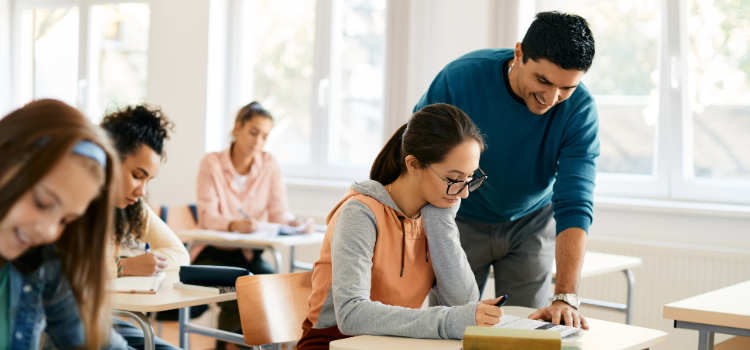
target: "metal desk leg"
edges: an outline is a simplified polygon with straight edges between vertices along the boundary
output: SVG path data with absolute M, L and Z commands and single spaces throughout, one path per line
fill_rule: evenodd
M 282 264 L 283 262 L 281 253 L 272 246 L 269 247 L 269 248 L 274 258 L 276 270 L 277 275 L 278 274 L 282 274 Z
M 700 330 L 699 333 L 699 343 L 698 350 L 713 350 L 714 348 L 714 332 L 707 330 Z
M 290 273 L 293 273 L 295 268 L 295 246 L 291 245 L 293 246 L 290 246 Z
M 179 309 L 179 320 L 178 318 L 179 326 L 179 345 L 181 349 L 189 350 L 189 335 L 187 332 L 187 325 L 189 321 L 190 315 L 190 307 L 187 307 Z
M 626 306 L 627 304 L 626 315 L 626 325 L 632 325 L 633 317 L 633 310 L 634 290 L 635 280 L 634 275 L 631 269 L 624 270 L 627 280 L 627 299 Z
M 112 310 L 112 315 L 119 317 L 126 317 L 134 319 L 140 326 L 144 333 L 144 349 L 149 350 L 155 350 L 154 334 L 152 326 L 147 316 L 140 312 L 135 312 L 120 310 Z

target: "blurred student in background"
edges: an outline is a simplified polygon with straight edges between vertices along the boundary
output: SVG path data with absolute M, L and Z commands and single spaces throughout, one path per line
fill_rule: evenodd
M 168 269 L 177 269 L 182 265 L 190 265 L 190 257 L 184 245 L 172 230 L 159 217 L 145 201 L 147 183 L 157 175 L 165 154 L 163 150 L 164 140 L 168 138 L 173 125 L 159 108 L 150 108 L 146 105 L 128 106 L 128 107 L 104 117 L 101 125 L 109 134 L 119 155 L 120 160 L 122 190 L 115 198 L 115 236 L 110 245 L 108 252 L 108 269 L 111 276 L 151 276 Z M 114 322 L 115 328 L 126 340 L 129 346 L 138 349 L 144 349 L 144 335 L 140 328 L 115 317 Z M 156 349 L 178 349 L 157 337 L 155 341 Z M 150 245 L 150 252 L 145 252 L 146 244 Z
M 285 224 L 293 226 L 306 225 L 305 230 L 311 233 L 314 227 L 311 220 L 301 221 L 288 212 L 286 190 L 279 165 L 272 155 L 262 150 L 273 126 L 273 116 L 257 102 L 252 102 L 239 110 L 232 133 L 233 140 L 229 148 L 224 151 L 206 154 L 201 161 L 197 182 L 197 194 L 198 226 L 203 229 L 249 233 L 257 230 L 260 222 Z M 203 245 L 195 245 L 190 252 L 194 265 L 217 265 L 241 267 L 247 269 L 254 274 L 270 274 L 274 272 L 272 266 L 261 258 L 262 250 L 214 247 Z M 219 329 L 240 333 L 241 325 L 236 301 L 218 303 L 222 308 L 219 318 Z M 217 348 L 222 349 L 227 345 L 219 340 Z

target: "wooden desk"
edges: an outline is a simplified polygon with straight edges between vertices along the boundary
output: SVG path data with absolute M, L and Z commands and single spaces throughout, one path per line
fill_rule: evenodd
M 635 281 L 632 269 L 642 265 L 642 260 L 639 258 L 592 252 L 586 252 L 581 274 L 581 278 L 591 277 L 616 272 L 624 272 L 627 283 L 627 300 L 625 304 L 582 298 L 578 300 L 583 304 L 615 309 L 626 314 L 626 324 L 631 325 L 632 321 L 634 290 Z M 556 263 L 553 261 L 552 276 L 552 282 L 555 283 L 556 275 Z M 491 270 L 490 277 L 495 276 Z
M 588 318 L 591 330 L 585 331 L 585 335 L 576 342 L 563 343 L 563 350 L 641 350 L 667 341 L 669 335 L 662 331 L 632 326 L 611 322 Z M 356 337 L 331 342 L 330 350 L 374 350 L 378 349 L 399 350 L 460 350 L 463 342 L 456 340 L 433 340 L 376 336 L 358 336 Z M 528 308 L 512 307 L 503 307 L 504 313 L 525 318 L 536 310 Z
M 132 318 L 137 322 L 144 332 L 145 344 L 145 349 L 154 349 L 154 332 L 149 319 L 144 313 L 179 309 L 180 339 L 180 347 L 188 350 L 188 333 L 195 333 L 239 344 L 245 345 L 243 335 L 191 324 L 189 322 L 189 307 L 223 301 L 236 300 L 236 293 L 217 294 L 178 289 L 173 289 L 173 283 L 179 281 L 179 269 L 165 271 L 166 277 L 158 293 L 152 294 L 110 293 L 110 306 L 113 315 Z
M 714 348 L 714 333 L 729 334 L 746 337 L 750 337 L 750 303 L 747 299 L 750 295 L 750 280 L 738 284 L 665 305 L 663 312 L 663 318 L 675 320 L 674 327 L 679 328 L 699 330 L 699 350 L 710 350 Z
M 318 231 L 312 234 L 287 236 L 263 237 L 256 236 L 252 234 L 244 234 L 242 239 L 226 238 L 234 235 L 224 231 L 201 230 L 190 230 L 186 231 L 178 231 L 178 237 L 191 240 L 188 246 L 188 251 L 193 244 L 205 244 L 219 246 L 242 248 L 269 249 L 274 259 L 276 269 L 276 273 L 282 273 L 282 258 L 281 254 L 277 249 L 281 247 L 290 247 L 290 272 L 294 272 L 295 269 L 312 270 L 312 264 L 296 262 L 294 259 L 294 246 L 304 245 L 322 244 L 326 233 Z M 316 227 L 317 231 L 321 229 Z

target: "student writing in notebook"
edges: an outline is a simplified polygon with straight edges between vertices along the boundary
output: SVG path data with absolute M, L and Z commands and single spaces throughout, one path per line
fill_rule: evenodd
M 424 107 L 413 115 L 407 124 L 398 129 L 378 155 L 371 169 L 370 180 L 353 184 L 342 200 L 329 214 L 326 236 L 313 270 L 313 291 L 309 299 L 310 310 L 302 326 L 303 334 L 297 350 L 328 349 L 331 341 L 355 335 L 385 335 L 418 338 L 461 339 L 467 326 L 492 326 L 500 321 L 503 312 L 497 305 L 499 298 L 478 303 L 479 291 L 465 254 L 461 248 L 454 219 L 462 198 L 467 198 L 470 191 L 477 190 L 486 178 L 478 165 L 484 146 L 482 135 L 466 114 L 457 108 L 446 104 L 437 104 Z M 420 309 L 430 290 L 437 294 L 440 305 L 424 310 Z
M 201 161 L 197 182 L 197 203 L 199 228 L 215 230 L 248 233 L 256 231 L 259 222 L 270 222 L 295 226 L 307 225 L 306 230 L 311 233 L 313 229 L 312 222 L 298 220 L 288 211 L 286 193 L 279 165 L 271 154 L 262 151 L 273 125 L 273 116 L 257 102 L 252 102 L 239 110 L 232 133 L 233 140 L 230 147 L 224 151 L 206 154 Z M 262 250 L 244 249 L 231 249 L 201 245 L 195 245 L 190 252 L 194 265 L 222 265 L 246 268 L 254 274 L 270 274 L 274 272 L 273 268 L 261 258 Z M 219 316 L 218 329 L 241 333 L 241 325 L 236 301 L 219 303 L 222 309 Z M 219 340 L 217 348 L 222 349 L 227 345 Z
M 142 105 L 127 107 L 104 117 L 101 126 L 108 132 L 121 159 L 121 191 L 115 199 L 115 234 L 109 247 L 108 270 L 112 276 L 150 276 L 168 269 L 177 269 L 182 265 L 190 265 L 189 255 L 184 245 L 176 235 L 153 211 L 144 199 L 148 182 L 158 174 L 161 163 L 165 156 L 163 148 L 172 124 L 160 109 Z M 119 319 L 114 319 L 116 330 L 125 337 L 130 347 L 140 349 L 144 347 L 143 333 L 141 329 Z M 177 349 L 157 337 L 155 344 L 157 349 Z M 145 250 L 147 242 L 150 246 L 150 253 Z
M 111 207 L 119 166 L 106 135 L 74 108 L 54 99 L 32 102 L 0 119 L 0 349 L 38 350 L 43 331 L 56 348 L 127 349 L 124 340 L 109 327 L 109 311 L 105 302 L 106 272 L 100 267 L 104 264 L 107 240 L 111 232 Z

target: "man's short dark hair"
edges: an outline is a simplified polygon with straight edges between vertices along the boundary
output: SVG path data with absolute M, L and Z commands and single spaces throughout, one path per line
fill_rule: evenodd
M 521 44 L 524 64 L 529 59 L 536 61 L 540 59 L 545 59 L 566 70 L 576 69 L 585 72 L 592 66 L 595 50 L 594 38 L 586 20 L 577 15 L 553 11 L 538 13 L 525 35 Z

